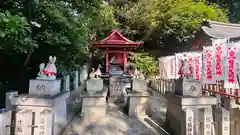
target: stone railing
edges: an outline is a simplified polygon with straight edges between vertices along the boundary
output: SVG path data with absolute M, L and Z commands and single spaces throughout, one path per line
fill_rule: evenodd
M 85 80 L 87 79 L 87 75 L 88 67 L 84 66 L 81 70 L 73 72 L 69 75 L 64 76 L 61 80 L 41 82 L 41 80 L 36 80 L 37 79 L 30 80 L 29 93 L 25 94 L 18 95 L 18 91 L 11 91 L 6 93 L 6 108 L 0 110 L 0 135 L 8 135 L 17 134 L 26 135 L 31 134 L 33 128 L 35 129 L 34 134 L 50 135 L 53 131 L 55 135 L 61 134 L 69 123 L 80 109 L 81 109 L 82 99 L 81 95 L 85 88 Z M 32 87 L 37 87 L 38 81 L 40 81 L 41 85 L 41 88 L 44 88 L 44 92 L 41 92 L 34 89 L 34 91 Z M 40 93 L 49 93 L 51 94 L 46 96 Z M 60 81 L 63 86 L 60 91 Z M 53 130 L 51 125 L 55 125 L 54 126 Z M 32 121 L 36 121 L 33 124 Z M 35 95 L 36 93 L 40 94 Z

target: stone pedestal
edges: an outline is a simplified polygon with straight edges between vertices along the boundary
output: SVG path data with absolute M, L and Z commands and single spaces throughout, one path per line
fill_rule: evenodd
M 128 91 L 127 93 L 128 98 L 127 105 L 128 111 L 128 115 L 131 116 L 146 115 L 146 111 L 148 104 L 149 106 L 148 98 L 152 95 L 148 92 L 142 92 L 132 91 Z
M 170 127 L 173 132 L 178 135 L 186 135 L 188 130 L 186 130 L 186 121 L 188 121 L 188 113 L 190 116 L 190 111 L 191 113 L 191 117 L 193 112 L 194 126 L 192 130 L 196 129 L 197 122 L 202 121 L 202 119 L 197 119 L 197 112 L 199 112 L 200 111 L 195 111 L 193 110 L 198 110 L 204 108 L 211 108 L 212 106 L 217 104 L 217 101 L 215 97 L 204 96 L 198 97 L 189 96 L 185 96 L 169 94 L 167 96 L 168 101 L 167 112 L 167 116 L 166 120 L 167 122 L 167 126 Z M 189 135 L 193 135 L 195 134 L 190 134 L 192 133 L 192 131 Z
M 47 96 L 53 96 L 59 93 L 60 93 L 61 80 L 44 80 L 36 79 L 32 79 L 31 81 L 30 79 L 29 91 L 29 95 L 39 95 L 44 96 L 42 95 Z
M 82 107 L 81 116 L 82 116 L 89 119 L 94 118 L 101 118 L 105 116 L 106 116 L 107 110 L 107 106 L 106 99 L 107 93 L 106 91 L 102 91 L 102 92 L 89 93 L 85 93 L 83 96 L 83 100 Z
M 103 91 L 103 80 L 99 78 L 93 78 L 88 80 L 86 86 L 87 84 L 87 91 L 90 92 L 98 92 Z
M 183 78 L 185 79 L 180 79 L 176 80 L 175 90 L 175 94 L 186 96 L 192 96 L 197 97 L 202 96 L 202 85 L 200 81 L 197 81 L 193 79 L 187 79 Z
M 0 135 L 10 135 L 10 129 L 9 125 L 11 125 L 11 119 L 12 111 L 8 109 L 3 108 L 5 109 L 0 109 Z
M 21 124 L 21 122 L 17 124 L 16 122 L 16 126 L 15 131 L 19 130 L 19 129 L 20 127 L 23 131 L 25 131 L 20 134 L 20 130 L 19 133 L 20 135 L 31 135 L 30 133 L 32 132 L 32 128 L 29 128 L 29 124 L 39 129 L 34 130 L 35 134 L 39 134 L 44 132 L 46 135 L 54 133 L 52 134 L 57 134 L 61 133 L 64 129 L 67 123 L 66 122 L 67 118 L 66 101 L 70 94 L 69 92 L 61 92 L 56 95 L 52 96 L 44 96 L 28 95 L 24 94 L 16 96 L 17 97 L 12 98 L 11 103 L 13 105 L 17 106 L 16 121 L 23 121 L 26 123 Z M 32 119 L 35 119 L 35 125 L 32 125 Z
M 140 92 L 146 92 L 147 90 L 147 85 L 145 80 L 135 79 L 133 79 L 132 84 L 132 90 Z

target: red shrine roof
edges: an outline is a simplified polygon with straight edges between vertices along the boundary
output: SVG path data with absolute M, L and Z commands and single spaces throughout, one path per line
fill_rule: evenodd
M 109 36 L 102 40 L 97 42 L 89 42 L 89 44 L 97 45 L 95 46 L 98 47 L 114 47 L 112 46 L 117 47 L 130 47 L 132 46 L 128 46 L 131 45 L 133 46 L 131 47 L 135 47 L 139 45 L 143 43 L 141 42 L 135 42 L 128 39 L 122 35 L 119 31 L 120 30 L 114 29 L 112 33 Z M 122 46 L 119 46 L 120 44 Z M 117 44 L 118 46 L 116 46 Z

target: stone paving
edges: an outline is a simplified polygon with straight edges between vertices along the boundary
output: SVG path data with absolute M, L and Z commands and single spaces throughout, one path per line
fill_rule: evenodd
M 83 119 L 78 116 L 77 115 L 62 135 L 114 135 L 154 135 L 158 134 L 156 130 L 152 128 L 151 130 L 151 126 L 147 124 L 144 120 L 147 116 L 135 117 L 130 117 L 120 111 L 122 109 L 120 109 L 114 104 L 110 104 L 109 102 L 108 107 L 108 115 L 103 118 L 93 118 L 93 116 L 87 116 Z

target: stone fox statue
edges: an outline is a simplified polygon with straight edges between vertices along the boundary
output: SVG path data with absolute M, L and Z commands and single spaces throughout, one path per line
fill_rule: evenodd
M 44 73 L 49 76 L 52 75 L 56 75 L 57 72 L 55 64 L 56 59 L 55 55 L 54 57 L 50 56 L 49 59 L 49 61 L 46 67 L 43 71 L 43 73 Z
M 43 63 L 42 62 L 39 66 L 39 71 L 38 76 L 44 76 L 45 74 L 44 75 L 43 71 L 45 67 L 45 64 Z
M 49 79 L 53 80 L 51 79 L 56 79 L 56 75 L 57 71 L 55 64 L 56 59 L 55 55 L 54 57 L 50 56 L 49 59 L 49 61 L 46 67 L 45 68 L 45 64 L 43 63 L 40 64 L 39 69 L 41 71 L 39 71 L 37 79 Z

